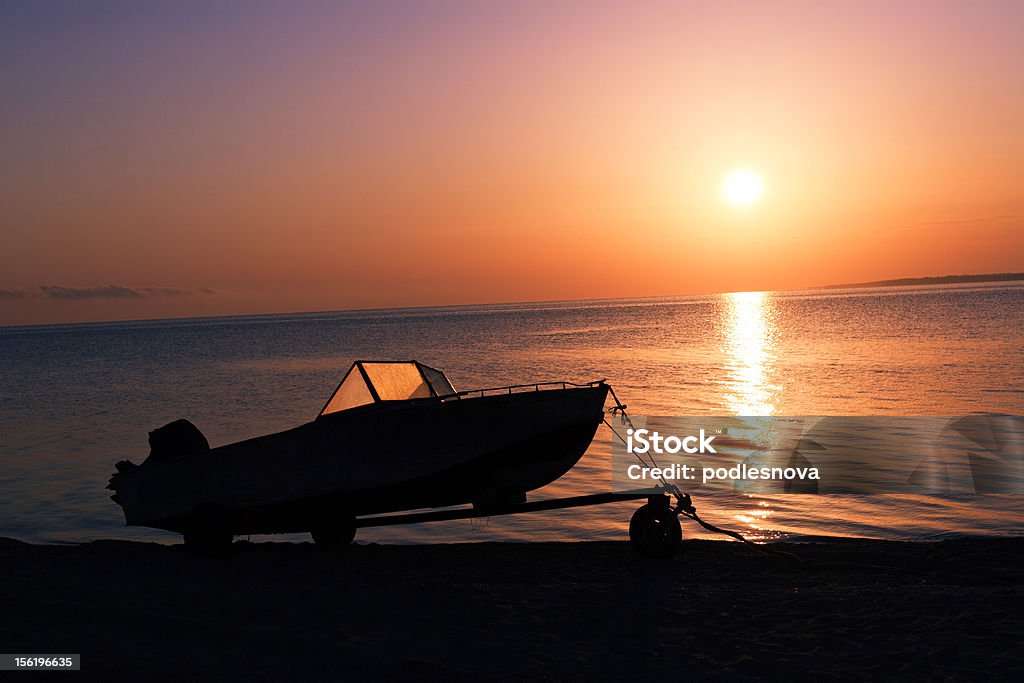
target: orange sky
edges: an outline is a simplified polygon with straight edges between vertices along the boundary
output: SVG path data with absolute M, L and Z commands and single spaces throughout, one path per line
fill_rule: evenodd
M 0 324 L 798 288 L 833 283 L 956 273 L 1024 271 L 1024 88 L 1019 75 L 1024 3 L 549 3 L 430 3 L 362 5 L 259 3 L 136 8 L 137 3 L 98 3 L 88 8 L 37 3 L 0 9 L 3 93 L 0 157 Z M 721 199 L 723 176 L 741 166 L 761 174 L 767 191 L 759 203 L 740 209 Z

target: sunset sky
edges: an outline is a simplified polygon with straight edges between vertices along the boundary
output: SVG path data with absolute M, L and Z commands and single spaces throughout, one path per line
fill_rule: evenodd
M 0 9 L 0 324 L 784 289 L 898 277 L 1024 270 L 1024 2 L 930 2 L 367 2 L 363 3 L 7 2 Z M 722 183 L 739 168 L 763 180 L 763 195 L 744 207 L 726 199 Z

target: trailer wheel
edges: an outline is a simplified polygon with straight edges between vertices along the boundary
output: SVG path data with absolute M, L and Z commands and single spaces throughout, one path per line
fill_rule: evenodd
M 184 543 L 187 549 L 197 555 L 210 556 L 221 555 L 229 550 L 233 541 L 233 533 L 225 511 L 217 505 L 201 505 L 194 510 L 190 517 L 183 534 Z
M 311 531 L 312 539 L 316 545 L 326 550 L 342 549 L 351 545 L 356 535 L 355 517 L 347 513 L 336 517 L 315 527 Z
M 653 505 L 649 503 L 639 508 L 632 516 L 629 527 L 630 544 L 641 554 L 649 557 L 668 558 L 675 554 L 682 540 L 681 526 L 677 516 L 667 506 Z

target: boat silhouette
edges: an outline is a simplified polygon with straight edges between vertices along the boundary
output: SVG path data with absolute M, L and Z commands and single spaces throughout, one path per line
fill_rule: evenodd
M 525 502 L 525 494 L 557 480 L 581 459 L 601 423 L 609 386 L 603 381 L 586 383 L 550 382 L 456 392 L 443 372 L 416 361 L 355 361 L 315 419 L 292 429 L 213 448 L 193 425 L 183 419 L 150 433 L 151 454 L 140 466 L 123 460 L 108 484 L 128 523 L 183 533 L 187 545 L 202 551 L 225 547 L 234 535 L 311 532 L 318 545 L 345 545 L 353 540 L 358 516 L 471 504 L 477 513 Z

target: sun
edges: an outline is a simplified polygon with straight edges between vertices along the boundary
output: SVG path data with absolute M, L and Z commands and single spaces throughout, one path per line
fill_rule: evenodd
M 722 194 L 727 201 L 737 206 L 748 206 L 757 202 L 762 196 L 764 192 L 764 184 L 762 178 L 756 173 L 748 169 L 738 169 L 730 173 L 725 179 L 722 185 Z

